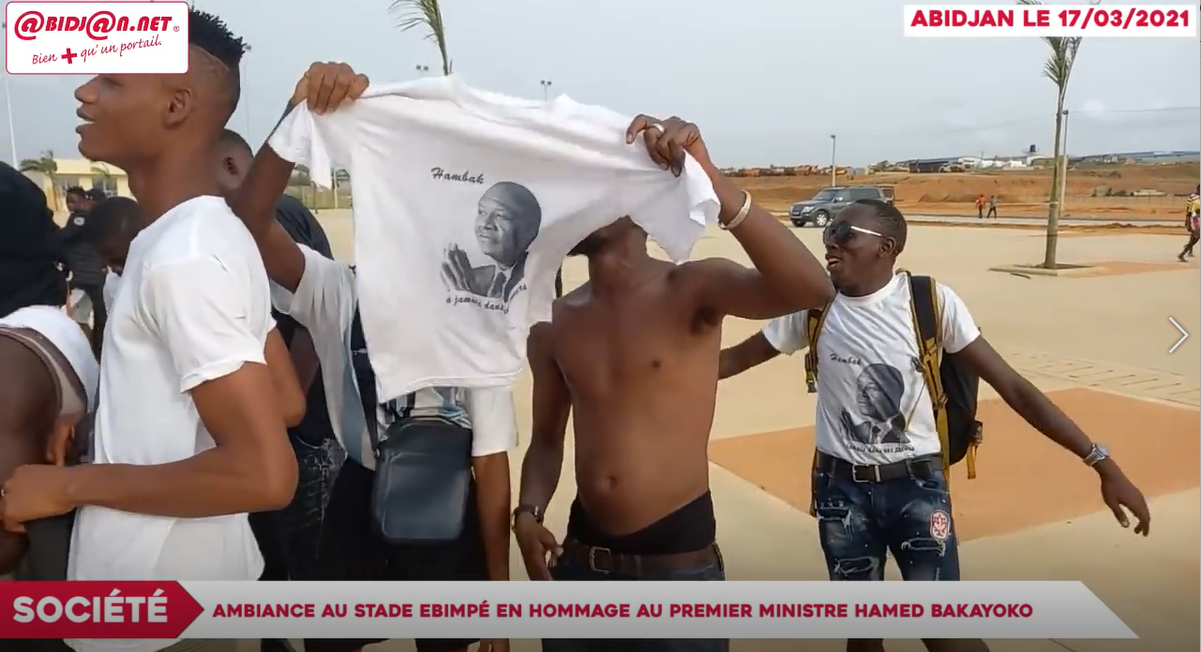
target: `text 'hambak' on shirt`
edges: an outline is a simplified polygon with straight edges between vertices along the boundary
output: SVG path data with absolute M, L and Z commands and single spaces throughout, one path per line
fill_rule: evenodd
M 880 291 L 859 298 L 839 294 L 828 308 L 817 342 L 817 410 L 814 441 L 820 451 L 855 464 L 878 465 L 941 452 L 931 401 L 921 372 L 920 355 L 913 325 L 909 285 L 905 275 L 898 275 Z M 964 302 L 948 287 L 938 283 L 941 335 L 944 352 L 958 353 L 981 335 Z M 808 347 L 805 311 L 775 319 L 762 331 L 769 343 L 779 351 L 790 355 Z
M 552 103 L 527 101 L 469 89 L 453 75 L 392 86 L 373 86 L 352 106 L 315 117 L 302 104 L 285 117 L 269 140 L 270 147 L 284 159 L 309 167 L 316 183 L 327 183 L 331 164 L 344 166 L 354 178 L 356 285 L 361 318 L 381 396 L 397 397 L 430 387 L 494 388 L 509 386 L 523 369 L 529 325 L 549 319 L 556 275 L 565 256 L 581 239 L 627 214 L 675 260 L 684 260 L 709 221 L 715 221 L 719 205 L 708 176 L 690 156 L 679 177 L 664 172 L 650 158 L 643 144 L 625 142 L 630 117 L 561 98 Z

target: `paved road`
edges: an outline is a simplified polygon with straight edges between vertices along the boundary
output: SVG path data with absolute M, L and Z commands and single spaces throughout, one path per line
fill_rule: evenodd
M 983 220 L 973 217 L 909 214 L 905 217 L 912 222 L 952 224 L 994 224 L 1004 226 L 1041 226 L 1046 224 L 1046 218 L 1024 217 L 1002 218 Z M 1063 226 L 1075 226 L 1080 227 L 1114 225 L 1141 226 L 1181 226 L 1184 220 L 1135 220 L 1100 217 L 1077 218 L 1061 219 L 1059 223 Z M 786 213 L 780 212 L 777 216 L 786 217 Z

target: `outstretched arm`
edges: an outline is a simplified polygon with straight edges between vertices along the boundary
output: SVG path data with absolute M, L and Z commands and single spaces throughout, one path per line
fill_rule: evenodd
M 763 332 L 758 332 L 739 344 L 721 351 L 719 367 L 719 379 L 724 379 L 735 376 L 777 357 L 780 352 L 769 343 Z
M 823 305 L 834 298 L 834 289 L 825 269 L 809 250 L 774 216 L 751 201 L 750 195 L 736 186 L 718 170 L 710 158 L 699 131 L 695 125 L 676 118 L 661 121 L 645 116 L 638 116 L 627 131 L 627 141 L 631 143 L 641 133 L 652 160 L 678 174 L 682 173 L 686 153 L 692 156 L 702 167 L 712 183 L 720 203 L 719 221 L 731 231 L 751 259 L 754 269 L 748 269 L 731 261 L 711 259 L 685 265 L 688 276 L 697 282 L 702 306 L 720 314 L 756 319 L 777 317 L 795 311 Z

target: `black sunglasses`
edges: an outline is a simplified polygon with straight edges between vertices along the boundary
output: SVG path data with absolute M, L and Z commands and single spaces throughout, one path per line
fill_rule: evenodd
M 823 233 L 823 244 L 842 246 L 847 244 L 858 234 L 862 234 L 884 238 L 885 236 L 878 232 L 855 226 L 845 221 L 836 221 L 829 224 L 825 229 Z

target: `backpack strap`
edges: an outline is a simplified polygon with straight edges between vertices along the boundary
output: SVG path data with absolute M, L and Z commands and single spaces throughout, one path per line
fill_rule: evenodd
M 806 332 L 808 348 L 804 359 L 807 391 L 811 393 L 817 393 L 817 342 L 830 304 L 828 303 L 820 308 L 809 309 L 806 313 Z M 816 491 L 812 491 L 809 514 L 816 519 Z M 818 463 L 818 452 L 815 445 L 812 463 L 811 477 L 815 477 Z
M 808 347 L 804 360 L 807 392 L 812 394 L 817 392 L 817 343 L 830 303 L 822 307 L 806 310 L 806 339 Z
M 944 471 L 949 488 L 950 476 L 950 447 L 946 405 L 947 399 L 942 385 L 940 372 L 942 348 L 940 303 L 937 293 L 937 283 L 930 276 L 916 276 L 906 271 L 901 271 L 907 276 L 910 288 L 912 317 L 918 345 L 921 371 L 931 401 L 943 459 Z
M 366 425 L 373 451 L 378 450 L 379 441 L 377 412 L 378 406 L 375 374 L 366 353 L 366 343 L 359 310 L 355 309 L 350 334 L 350 344 L 352 359 L 352 367 L 361 400 Z

